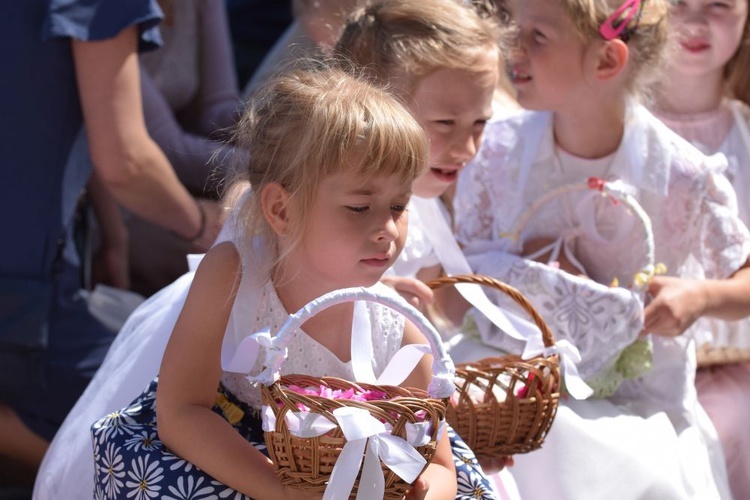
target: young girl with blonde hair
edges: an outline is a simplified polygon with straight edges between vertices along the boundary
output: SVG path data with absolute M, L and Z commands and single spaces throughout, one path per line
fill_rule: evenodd
M 269 82 L 253 100 L 236 133 L 236 140 L 252 154 L 245 165 L 245 178 L 252 186 L 233 208 L 231 231 L 204 256 L 193 278 L 175 282 L 175 289 L 143 306 L 143 311 L 157 317 L 157 322 L 142 321 L 129 329 L 128 337 L 146 339 L 149 335 L 169 339 L 157 378 L 131 406 L 102 418 L 93 426 L 95 497 L 124 498 L 146 491 L 149 496 L 210 494 L 240 498 L 298 498 L 309 495 L 282 485 L 266 455 L 259 415 L 260 391 L 246 376 L 259 370 L 259 364 L 239 370 L 228 361 L 247 334 L 269 327 L 273 336 L 290 314 L 322 294 L 345 287 L 375 287 L 385 294 L 388 289 L 376 283 L 401 250 L 406 236 L 407 217 L 405 212 L 411 193 L 411 182 L 424 169 L 428 150 L 423 131 L 406 110 L 387 93 L 341 70 L 326 67 L 294 71 Z M 363 315 L 373 318 L 370 339 L 373 353 L 370 369 L 377 377 L 402 345 L 425 342 L 412 324 L 382 305 L 368 302 L 364 311 L 349 303 L 331 307 L 311 318 L 292 340 L 281 372 L 355 379 L 351 337 L 353 324 Z M 447 437 L 439 441 L 435 457 L 415 483 L 408 498 L 455 498 L 456 478 Z M 407 386 L 426 387 L 431 375 L 425 358 L 404 382 Z M 74 496 L 75 484 L 47 494 Z M 189 288 L 183 304 L 173 298 Z M 118 353 L 127 362 L 141 363 Z
M 664 78 L 657 89 L 653 112 L 672 129 L 707 154 L 723 153 L 728 161 L 726 175 L 735 188 L 740 218 L 750 225 L 750 34 L 747 0 L 731 0 L 711 3 L 695 0 L 682 0 L 673 6 L 670 23 L 671 51 Z M 699 349 L 699 361 L 704 362 L 704 367 L 699 367 L 696 377 L 698 396 L 717 429 L 726 459 L 732 493 L 736 499 L 750 498 L 750 433 L 746 432 L 746 424 L 750 417 L 750 320 L 724 321 L 711 318 L 702 320 L 706 325 L 695 339 Z M 717 353 L 730 353 L 737 356 L 735 362 L 711 365 L 707 362 Z
M 651 371 L 631 373 L 609 398 L 562 402 L 542 450 L 517 458 L 513 471 L 522 496 L 530 498 L 726 498 L 728 494 L 724 466 L 713 427 L 698 403 L 694 388 L 695 348 L 690 335 L 683 335 L 700 316 L 737 318 L 747 314 L 750 298 L 750 235 L 733 210 L 733 191 L 721 174 L 722 159 L 705 157 L 662 124 L 637 102 L 639 91 L 654 79 L 666 41 L 669 4 L 666 0 L 525 0 L 514 6 L 519 40 L 510 65 L 519 103 L 529 110 L 488 125 L 481 151 L 459 181 L 456 204 L 459 236 L 476 271 L 501 278 L 542 301 L 536 303 L 558 338 L 569 338 L 581 351 L 582 365 L 609 359 L 614 360 L 642 334 L 652 345 Z M 592 177 L 619 182 L 630 189 L 651 220 L 655 245 L 655 262 L 665 264 L 668 276 L 652 276 L 648 288 L 651 298 L 642 313 L 631 317 L 614 310 L 603 329 L 593 329 L 590 323 L 601 304 L 588 302 L 585 278 L 570 276 L 569 289 L 545 291 L 543 283 L 529 279 L 531 267 L 507 250 L 517 219 L 539 198 L 568 183 L 584 184 Z M 643 252 L 643 229 L 635 225 L 633 216 L 604 198 L 569 194 L 536 215 L 534 226 L 524 228 L 521 255 L 557 239 L 562 228 L 572 237 L 563 246 L 590 277 L 607 286 L 615 277 L 623 286 L 633 283 Z M 647 357 L 639 361 L 639 371 L 649 369 Z
M 335 48 L 336 55 L 362 68 L 372 80 L 386 86 L 403 100 L 426 131 L 430 139 L 430 166 L 414 183 L 414 195 L 421 200 L 429 200 L 434 209 L 439 206 L 438 199 L 454 186 L 462 169 L 475 155 L 479 147 L 484 127 L 492 115 L 492 96 L 498 82 L 501 61 L 499 44 L 501 33 L 497 24 L 489 18 L 481 17 L 476 9 L 455 0 L 429 0 L 427 4 L 406 0 L 380 0 L 365 4 L 351 15 Z M 419 277 L 426 281 L 439 273 L 440 265 L 430 234 L 422 225 L 423 210 L 411 204 L 412 220 L 406 249 L 394 267 L 395 275 L 401 277 Z M 416 283 L 416 289 L 411 289 L 410 281 L 393 278 L 392 282 L 405 293 L 416 295 L 420 302 L 432 302 L 432 294 Z M 444 212 L 436 222 L 445 224 Z

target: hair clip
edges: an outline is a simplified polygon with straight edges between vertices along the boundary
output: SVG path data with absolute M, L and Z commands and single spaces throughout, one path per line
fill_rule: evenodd
M 604 39 L 608 41 L 620 37 L 626 42 L 629 37 L 629 33 L 624 33 L 633 17 L 637 15 L 637 19 L 640 19 L 644 0 L 625 0 L 625 2 L 610 16 L 602 23 L 599 30 Z

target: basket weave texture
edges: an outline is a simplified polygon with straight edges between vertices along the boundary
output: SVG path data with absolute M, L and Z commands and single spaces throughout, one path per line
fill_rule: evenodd
M 432 423 L 429 443 L 414 448 L 430 463 L 434 455 L 441 421 L 445 419 L 447 400 L 430 398 L 427 392 L 420 389 L 349 382 L 340 378 L 328 377 L 317 378 L 304 375 L 282 376 L 279 382 L 268 387 L 262 386 L 263 403 L 274 408 L 276 417 L 276 432 L 265 432 L 264 435 L 269 454 L 277 469 L 278 476 L 284 485 L 322 493 L 325 489 L 336 461 L 347 441 L 339 426 L 320 437 L 301 438 L 290 435 L 284 415 L 288 412 L 298 411 L 298 405 L 304 405 L 312 412 L 325 416 L 333 423 L 337 422 L 331 411 L 346 406 L 357 407 L 369 411 L 372 416 L 393 427 L 391 434 L 406 439 L 406 423 L 425 421 Z M 388 399 L 368 402 L 336 399 L 301 394 L 289 389 L 290 384 L 300 387 L 325 386 L 332 389 L 382 391 Z M 381 462 L 381 466 L 385 480 L 385 499 L 401 499 L 410 486 Z M 350 495 L 355 496 L 358 489 L 357 481 Z M 417 412 L 423 412 L 422 417 L 418 416 Z
M 455 391 L 453 362 L 446 353 L 438 333 L 425 317 L 402 298 L 394 294 L 384 294 L 363 288 L 350 288 L 330 292 L 312 301 L 289 317 L 271 340 L 268 331 L 258 333 L 259 344 L 266 345 L 263 372 L 249 379 L 261 383 L 264 435 L 269 453 L 280 480 L 285 485 L 310 492 L 323 493 L 329 498 L 347 497 L 359 494 L 393 499 L 402 498 L 410 485 L 433 459 L 444 425 L 449 396 Z M 287 355 L 287 347 L 306 320 L 332 305 L 361 300 L 377 302 L 405 315 L 427 339 L 433 358 L 431 366 L 432 378 L 426 391 L 378 383 L 352 382 L 340 378 L 303 375 L 280 376 L 280 369 Z M 333 396 L 332 391 L 346 392 L 351 389 L 363 398 L 347 399 Z M 387 380 L 397 380 L 408 373 L 396 365 Z M 414 346 L 403 348 L 425 352 L 422 348 Z M 363 400 L 365 392 L 376 399 Z M 407 353 L 412 362 L 418 360 Z M 311 395 L 304 389 L 314 389 Z
M 697 349 L 697 364 L 699 368 L 704 368 L 721 365 L 746 362 L 750 362 L 750 349 L 746 349 L 730 346 L 718 347 L 708 344 L 704 344 Z
M 473 451 L 479 459 L 491 458 L 529 452 L 540 448 L 553 422 L 559 402 L 560 380 L 559 358 L 556 354 L 524 360 L 514 354 L 456 365 L 456 383 L 457 389 L 447 410 L 446 420 Z M 490 287 L 504 292 L 527 312 L 541 331 L 545 348 L 555 346 L 554 338 L 546 323 L 532 305 L 518 290 L 495 279 L 478 275 L 457 275 L 437 279 L 427 283 L 431 289 L 462 283 L 471 283 Z

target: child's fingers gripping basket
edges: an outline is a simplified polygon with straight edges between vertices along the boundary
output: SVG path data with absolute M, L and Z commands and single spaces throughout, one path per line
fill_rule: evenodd
M 448 422 L 480 459 L 530 452 L 540 447 L 553 422 L 558 405 L 560 390 L 560 371 L 558 354 L 547 356 L 541 355 L 527 360 L 515 355 L 484 359 L 476 362 L 459 364 L 456 368 L 456 382 L 457 390 L 451 398 L 446 417 Z M 532 305 L 518 290 L 492 278 L 476 275 L 457 275 L 436 279 L 427 284 L 432 289 L 463 283 L 470 283 L 492 287 L 506 294 L 527 312 L 541 331 L 545 348 L 556 344 L 548 326 Z
M 324 498 L 345 498 L 358 493 L 366 498 L 402 498 L 412 483 L 433 458 L 443 427 L 448 398 L 454 391 L 454 368 L 441 343 L 437 333 L 424 316 L 399 297 L 377 295 L 369 290 L 358 288 L 332 292 L 312 302 L 288 319 L 273 339 L 266 337 L 265 379 L 262 385 L 264 434 L 269 453 L 282 483 L 288 486 L 325 493 Z M 319 311 L 334 305 L 355 300 L 376 301 L 404 314 L 428 339 L 433 356 L 433 379 L 427 391 L 402 387 L 352 382 L 332 377 L 317 378 L 304 375 L 279 376 L 279 369 L 286 356 L 286 346 L 304 322 Z

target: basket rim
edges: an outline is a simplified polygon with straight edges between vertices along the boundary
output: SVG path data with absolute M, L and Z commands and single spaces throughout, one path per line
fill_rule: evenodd
M 546 348 L 553 347 L 555 343 L 554 337 L 549 327 L 546 322 L 527 298 L 517 289 L 497 279 L 487 276 L 476 274 L 467 274 L 463 275 L 456 275 L 437 278 L 426 283 L 428 287 L 433 290 L 452 285 L 464 283 L 481 285 L 496 289 L 504 293 L 520 306 L 532 319 L 541 332 L 544 345 Z
M 369 383 L 354 382 L 337 377 L 325 376 L 317 377 L 300 374 L 290 374 L 282 376 L 270 386 L 261 386 L 262 399 L 266 405 L 266 399 L 280 399 L 285 406 L 290 408 L 299 403 L 317 411 L 314 412 L 323 414 L 330 411 L 322 408 L 323 402 L 332 407 L 340 407 L 349 406 L 379 412 L 384 410 L 393 411 L 395 407 L 402 406 L 402 412 L 409 414 L 411 410 L 407 409 L 406 405 L 415 404 L 433 407 L 444 420 L 450 398 L 438 398 L 430 396 L 426 389 Z M 319 384 L 328 386 L 330 384 L 357 388 L 363 390 L 375 390 L 389 394 L 393 394 L 388 399 L 363 401 L 344 399 L 334 399 L 320 395 L 302 394 L 289 388 L 292 382 L 297 386 Z M 282 411 L 281 407 L 271 405 L 271 411 L 277 415 Z
M 703 343 L 696 351 L 698 368 L 706 368 L 716 366 L 750 362 L 750 348 L 743 348 L 729 345 L 725 346 L 715 346 L 708 343 Z
M 528 208 L 517 217 L 510 234 L 515 235 L 520 243 L 520 236 L 532 216 L 540 209 L 547 204 L 566 194 L 576 192 L 598 191 L 622 203 L 635 214 L 636 218 L 640 221 L 644 234 L 643 242 L 646 249 L 645 264 L 640 271 L 648 273 L 656 267 L 655 255 L 655 245 L 652 224 L 650 218 L 635 197 L 617 185 L 617 181 L 611 181 L 597 177 L 589 177 L 584 182 L 576 181 L 565 184 L 547 192 L 532 202 Z

